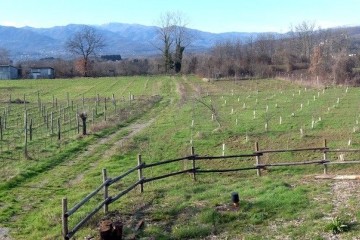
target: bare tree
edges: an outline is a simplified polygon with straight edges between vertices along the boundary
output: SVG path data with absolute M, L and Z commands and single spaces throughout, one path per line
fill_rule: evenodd
M 295 27 L 297 37 L 298 35 L 299 45 L 299 49 L 302 55 L 308 60 L 309 60 L 315 43 L 315 28 L 316 26 L 314 22 L 310 22 L 304 21 L 296 26 Z
M 175 49 L 174 64 L 175 72 L 178 73 L 181 71 L 183 55 L 185 48 L 189 45 L 191 41 L 191 37 L 189 32 L 186 27 L 187 25 L 187 21 L 184 16 L 181 12 L 175 12 L 174 14 L 173 12 L 174 25 L 174 29 Z
M 159 48 L 162 52 L 164 64 L 164 70 L 167 74 L 172 67 L 173 63 L 171 53 L 171 48 L 173 44 L 173 39 L 172 37 L 174 29 L 173 22 L 173 17 L 171 12 L 166 12 L 160 16 L 159 23 L 159 25 L 158 36 L 163 45 Z
M 66 43 L 66 49 L 72 53 L 78 55 L 82 56 L 83 72 L 83 76 L 88 76 L 89 72 L 89 59 L 92 55 L 96 56 L 96 53 L 101 50 L 105 46 L 105 42 L 102 36 L 97 32 L 95 28 L 88 26 L 84 26 L 81 30 L 75 33 Z
M 0 48 L 0 65 L 3 64 L 9 64 L 10 62 L 9 54 L 7 50 L 3 48 Z
M 165 73 L 168 73 L 171 69 L 175 69 L 176 74 L 181 71 L 181 66 L 183 55 L 184 50 L 190 43 L 190 35 L 186 27 L 187 23 L 186 23 L 184 15 L 180 12 L 166 12 L 160 16 L 159 23 L 158 37 L 161 43 L 161 46 L 157 48 L 162 52 L 163 57 L 163 61 Z

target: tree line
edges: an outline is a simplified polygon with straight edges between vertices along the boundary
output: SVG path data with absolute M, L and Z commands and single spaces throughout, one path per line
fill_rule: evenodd
M 254 38 L 250 38 L 244 41 L 236 40 L 230 40 L 218 43 L 207 53 L 200 56 L 194 56 L 192 61 L 198 65 L 195 68 L 195 73 L 202 76 L 212 78 L 256 78 L 273 77 L 281 73 L 286 74 L 294 74 L 301 76 L 305 79 L 321 81 L 327 84 L 360 84 L 360 78 L 359 73 L 360 61 L 359 48 L 360 41 L 352 37 L 351 31 L 357 28 L 320 29 L 314 23 L 304 22 L 291 29 L 287 34 L 280 36 L 277 34 L 262 34 Z
M 158 56 L 127 59 L 120 60 L 113 55 L 107 58 L 100 58 L 99 53 L 106 44 L 106 40 L 94 27 L 86 26 L 69 38 L 64 47 L 75 57 L 71 60 L 52 58 L 19 62 L 17 65 L 23 69 L 23 76 L 27 76 L 26 72 L 31 66 L 44 67 L 54 67 L 57 77 L 65 78 L 79 76 L 92 77 L 155 74 L 195 74 L 205 78 L 215 79 L 230 78 L 236 79 L 273 77 L 281 73 L 296 74 L 307 79 L 314 79 L 330 84 L 341 84 L 345 83 L 360 84 L 360 40 L 355 37 L 359 28 L 344 28 L 322 29 L 314 23 L 305 21 L 291 28 L 287 34 L 265 33 L 244 39 L 232 39 L 217 43 L 206 52 L 198 53 L 190 53 L 185 51 L 194 39 L 189 32 L 186 19 L 181 12 L 168 12 L 161 15 L 158 22 L 158 41 L 152 45 L 160 51 Z M 0 49 L 0 65 L 9 62 L 8 54 L 5 49 Z

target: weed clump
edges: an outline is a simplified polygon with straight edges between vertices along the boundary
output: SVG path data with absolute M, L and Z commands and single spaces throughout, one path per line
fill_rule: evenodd
M 349 225 L 344 222 L 343 220 L 338 217 L 336 217 L 332 219 L 331 223 L 330 223 L 326 226 L 326 230 L 329 231 L 330 231 L 334 234 L 338 234 L 344 232 L 346 232 L 350 230 Z

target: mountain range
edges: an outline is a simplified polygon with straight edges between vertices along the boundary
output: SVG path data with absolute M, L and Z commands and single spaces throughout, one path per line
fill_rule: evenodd
M 73 34 L 81 29 L 84 25 L 73 24 L 65 26 L 57 26 L 49 28 L 45 28 L 23 27 L 19 28 L 6 26 L 0 26 L 0 48 L 8 49 L 11 59 L 15 61 L 19 60 L 36 59 L 51 57 L 58 58 L 66 58 L 71 57 L 64 47 L 66 42 Z M 135 24 L 111 23 L 93 26 L 103 37 L 107 46 L 102 50 L 101 54 L 120 54 L 123 58 L 127 58 L 156 55 L 161 53 L 156 47 L 158 43 L 157 34 L 158 27 Z M 192 41 L 187 50 L 189 52 L 199 52 L 208 50 L 217 42 L 229 39 L 239 39 L 244 40 L 250 37 L 256 37 L 259 33 L 234 32 L 222 33 L 213 33 L 201 31 L 193 29 L 187 29 L 192 37 Z
M 15 61 L 48 58 L 71 58 L 72 56 L 65 48 L 66 41 L 77 32 L 81 30 L 84 25 L 76 24 L 70 24 L 65 26 L 57 26 L 49 28 L 45 28 L 23 27 L 19 28 L 6 26 L 0 26 L 0 48 L 8 50 L 11 60 Z M 157 47 L 159 44 L 157 33 L 159 28 L 155 26 L 147 26 L 136 24 L 114 23 L 99 25 L 93 25 L 105 40 L 106 46 L 99 54 L 120 55 L 124 58 L 133 58 L 151 56 L 161 54 Z M 265 33 L 253 32 L 254 33 L 242 32 L 213 33 L 187 28 L 188 32 L 192 39 L 191 44 L 187 47 L 186 52 L 203 52 L 209 49 L 217 43 L 226 40 L 240 40 L 245 41 L 251 37 L 256 38 L 260 34 Z M 360 27 L 343 27 L 355 41 L 360 47 Z M 273 33 L 278 39 L 287 34 Z

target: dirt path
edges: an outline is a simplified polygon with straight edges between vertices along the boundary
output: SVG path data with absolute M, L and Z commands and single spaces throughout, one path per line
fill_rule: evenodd
M 105 158 L 109 157 L 114 154 L 119 147 L 123 145 L 126 141 L 130 139 L 143 130 L 148 127 L 153 123 L 154 123 L 155 119 L 152 119 L 145 123 L 136 123 L 128 127 L 129 132 L 128 135 L 124 137 L 112 144 L 112 147 L 105 151 L 103 155 L 104 159 Z
M 355 206 L 351 206 L 351 201 L 356 199 L 360 199 L 360 181 L 356 180 L 335 180 L 332 184 L 332 196 L 333 210 L 332 215 L 334 216 L 338 216 L 338 215 L 343 213 L 344 211 L 348 213 L 349 216 L 353 218 L 353 220 L 356 220 L 356 216 L 353 216 L 354 212 L 350 210 Z
M 14 214 L 12 221 L 21 221 L 22 217 L 29 214 L 33 209 L 37 209 L 42 204 L 37 197 L 25 198 L 22 191 L 17 191 L 17 189 L 26 189 L 26 194 L 30 194 L 32 196 L 37 196 L 41 193 L 44 199 L 52 199 L 58 190 L 65 189 L 77 184 L 82 181 L 87 172 L 92 171 L 102 160 L 112 156 L 120 146 L 153 123 L 156 119 L 150 119 L 145 122 L 142 120 L 135 122 L 126 127 L 121 129 L 114 133 L 105 137 L 88 147 L 87 150 L 81 153 L 75 158 L 65 162 L 61 165 L 42 174 L 35 179 L 29 181 L 25 184 L 9 191 L 9 194 L 13 195 L 15 199 L 22 202 L 20 204 L 22 212 Z M 9 228 L 0 227 L 0 240 L 11 240 Z M 62 179 L 62 184 L 54 184 L 50 179 Z M 83 171 L 79 172 L 71 171 L 72 168 L 80 169 Z M 93 158 L 96 160 L 89 161 L 89 156 L 100 156 Z M 68 175 L 64 178 L 63 173 L 68 171 Z M 110 148 L 104 148 L 104 144 L 108 145 Z

